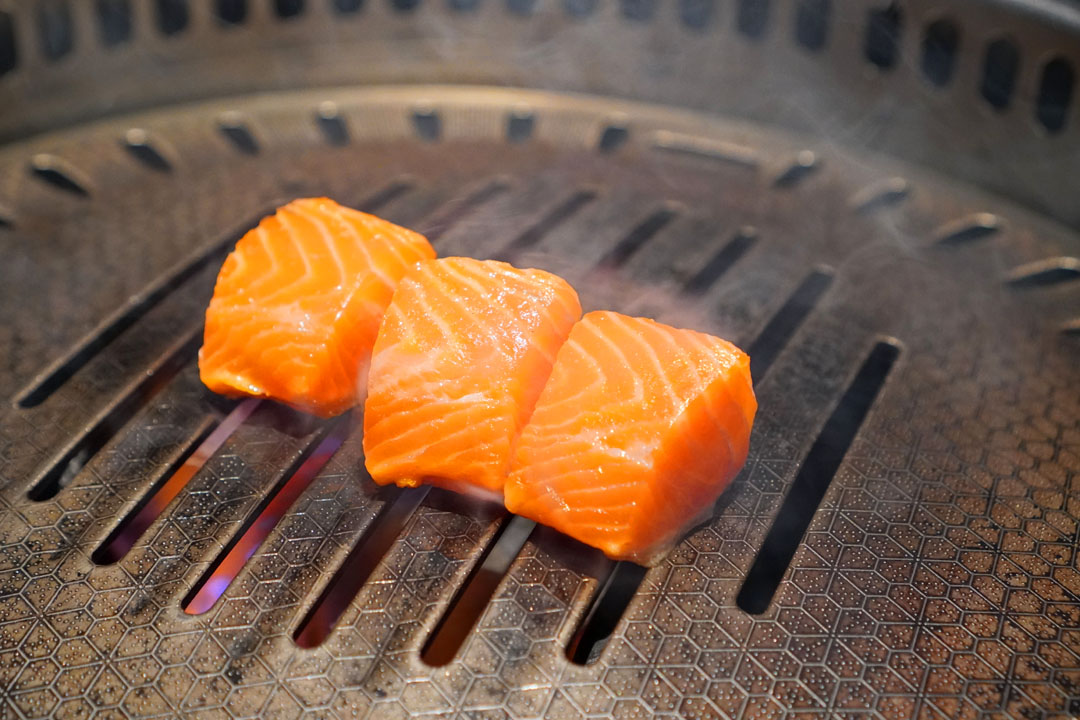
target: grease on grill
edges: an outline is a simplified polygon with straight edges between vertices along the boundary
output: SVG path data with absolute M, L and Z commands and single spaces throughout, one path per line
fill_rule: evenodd
M 899 346 L 893 341 L 880 341 L 872 349 L 816 439 L 780 508 L 736 598 L 737 605 L 747 612 L 758 615 L 767 609 L 835 474 L 900 354 Z

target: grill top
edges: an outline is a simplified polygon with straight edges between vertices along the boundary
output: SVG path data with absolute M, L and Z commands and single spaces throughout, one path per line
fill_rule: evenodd
M 0 392 L 13 400 L 0 413 L 0 708 L 14 716 L 210 712 L 220 716 L 463 712 L 494 717 L 766 716 L 780 711 L 891 717 L 1037 716 L 1080 712 L 1080 399 L 1077 388 L 1078 240 L 1070 231 L 986 195 L 884 159 L 810 145 L 800 138 L 646 106 L 505 90 L 388 88 L 277 95 L 142 115 L 8 146 L 0 151 L 2 359 Z M 497 255 L 561 273 L 579 288 L 587 308 L 610 307 L 720 334 L 752 350 L 761 409 L 748 464 L 714 515 L 633 588 L 639 577 L 546 530 L 526 536 L 498 510 L 442 494 L 380 493 L 363 475 L 358 431 L 313 422 L 264 402 L 230 433 L 211 433 L 237 406 L 201 389 L 193 361 L 203 311 L 221 258 L 237 235 L 282 199 L 320 192 L 428 233 L 441 254 Z M 274 497 L 297 497 L 216 603 L 197 616 L 182 610 Z M 432 633 L 469 617 L 480 614 L 455 658 L 437 668 Z M 205 454 L 205 442 L 223 441 L 184 485 L 165 482 Z M 144 534 L 115 531 L 135 515 L 150 521 Z M 771 601 L 787 547 L 795 556 Z M 811 522 L 804 541 L 794 546 L 802 516 Z

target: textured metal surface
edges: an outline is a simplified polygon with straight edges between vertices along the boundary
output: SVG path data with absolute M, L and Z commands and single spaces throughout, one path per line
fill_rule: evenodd
M 656 107 L 530 92 L 430 87 L 281 94 L 145 114 L 9 145 L 0 150 L 0 202 L 10 221 L 0 229 L 0 394 L 12 400 L 0 412 L 0 717 L 204 714 L 208 717 L 465 715 L 471 717 L 887 717 L 1066 717 L 1080 713 L 1080 341 L 1072 331 L 1080 311 L 1080 284 L 1067 272 L 1030 284 L 1013 282 L 1049 258 L 1080 257 L 1076 233 L 1003 200 L 881 157 L 845 153 L 826 143 Z M 421 663 L 420 649 L 495 533 L 501 513 L 435 493 L 426 498 L 321 646 L 300 650 L 291 634 L 386 500 L 362 473 L 359 435 L 350 435 L 208 614 L 186 616 L 180 601 L 274 485 L 318 438 L 318 429 L 289 412 L 264 403 L 205 465 L 126 556 L 113 565 L 95 566 L 90 557 L 119 520 L 228 407 L 199 386 L 188 339 L 197 332 L 220 254 L 192 273 L 183 268 L 224 244 L 280 199 L 315 192 L 360 205 L 382 196 L 385 216 L 436 234 L 439 253 L 489 256 L 516 246 L 518 263 L 560 271 L 579 287 L 587 307 L 616 307 L 751 343 L 809 273 L 828 265 L 834 280 L 756 385 L 761 408 L 748 464 L 711 519 L 649 573 L 598 661 L 582 667 L 565 659 L 566 646 L 593 598 L 603 563 L 596 554 L 544 530 L 532 534 L 454 661 L 438 669 Z M 832 484 L 772 604 L 757 617 L 739 610 L 734 598 L 796 470 L 871 346 L 882 336 L 898 338 L 904 350 Z M 92 427 L 100 449 L 50 498 L 27 497 Z M 747 225 L 756 239 L 714 283 L 698 279 L 693 297 L 681 291 Z M 664 209 L 670 219 L 630 255 L 624 238 Z M 613 117 L 630 130 L 616 148 L 597 149 Z M 169 167 L 130 150 L 132 142 L 151 145 Z M 77 181 L 84 194 L 36 170 L 44 166 Z M 622 241 L 621 266 L 593 271 Z M 72 356 L 62 383 L 40 381 Z M 509 132 L 527 108 L 534 123 Z M 347 133 L 325 131 L 329 116 Z
M 344 85 L 430 82 L 528 87 L 598 94 L 691 108 L 829 136 L 846 147 L 875 149 L 916 161 L 1014 197 L 1080 228 L 1080 213 L 1068 180 L 1080 173 L 1080 9 L 1070 0 L 427 0 L 3 0 L 0 13 L 0 138 L 10 139 L 122 111 L 247 92 Z

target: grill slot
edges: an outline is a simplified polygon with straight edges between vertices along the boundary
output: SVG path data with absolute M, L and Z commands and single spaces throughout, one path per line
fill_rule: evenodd
M 125 394 L 103 410 L 85 431 L 74 438 L 50 465 L 31 485 L 27 494 L 30 499 L 39 502 L 51 498 L 72 481 L 90 459 L 94 457 L 116 433 L 123 426 L 152 398 L 167 385 L 194 353 L 198 340 L 190 337 L 181 347 L 168 355 L 149 373 Z
M 239 573 L 247 561 L 259 548 L 285 514 L 342 445 L 350 426 L 345 422 L 339 422 L 311 451 L 310 455 L 299 458 L 296 471 L 284 473 L 280 483 L 268 492 L 263 502 L 249 517 L 245 525 L 222 551 L 181 602 L 181 607 L 187 614 L 198 615 L 208 611 Z M 204 459 L 214 452 L 227 437 L 227 432 L 215 446 L 207 445 Z M 163 508 L 172 498 L 155 498 L 153 502 Z M 196 465 L 191 474 L 198 469 Z
M 834 476 L 899 355 L 899 347 L 891 342 L 878 342 L 871 351 L 815 441 L 781 506 L 736 599 L 738 606 L 749 613 L 758 614 L 766 610 Z
M 312 648 L 322 644 L 345 610 L 391 547 L 428 493 L 430 488 L 426 487 L 395 492 L 392 499 L 387 500 L 378 514 L 360 537 L 352 550 L 298 626 L 293 635 L 295 643 L 303 648 Z
M 785 303 L 768 322 L 748 350 L 751 360 L 751 376 L 756 379 L 762 378 L 780 353 L 794 335 L 829 287 L 832 281 L 832 271 L 828 269 L 819 269 L 809 274 Z
M 161 172 L 171 172 L 172 168 L 169 162 L 155 145 L 146 131 L 138 128 L 132 128 L 125 134 L 124 145 L 132 157 L 152 169 Z
M 565 651 L 567 658 L 576 664 L 584 665 L 596 662 L 642 582 L 647 571 L 644 567 L 628 562 L 608 563 L 606 576 L 600 579 L 601 588 L 595 598 L 590 610 Z
M 348 127 L 336 104 L 330 101 L 325 101 L 319 105 L 316 114 L 316 120 L 326 142 L 333 146 L 344 146 L 349 144 L 350 138 Z
M 254 410 L 258 404 L 258 400 L 249 400 L 240 404 L 212 430 L 208 421 L 191 442 L 188 450 L 183 453 L 175 465 L 163 477 L 121 521 L 91 556 L 92 561 L 99 565 L 112 564 L 124 557 L 127 553 L 213 454 L 224 444 L 236 429 Z
M 41 153 L 36 155 L 32 158 L 30 168 L 33 175 L 53 187 L 73 195 L 84 197 L 89 197 L 91 193 L 91 183 L 88 177 L 80 170 L 67 161 L 53 155 Z
M 756 230 L 751 227 L 745 227 L 740 229 L 730 241 L 726 244 L 685 284 L 683 289 L 686 294 L 693 296 L 700 296 L 706 291 L 718 280 L 748 251 L 752 248 L 758 238 Z
M 505 519 L 500 525 L 492 541 L 486 546 L 479 563 L 451 602 L 449 608 L 422 648 L 421 657 L 425 663 L 434 667 L 441 667 L 451 662 L 486 608 L 498 585 L 535 528 L 535 523 L 517 515 Z
M 494 254 L 493 258 L 512 263 L 517 256 L 535 245 L 556 228 L 560 225 L 569 220 L 597 198 L 597 192 L 590 190 L 579 190 L 557 206 L 532 225 L 515 237 L 506 247 Z
M 28 408 L 39 405 L 60 388 L 115 339 L 136 323 L 172 293 L 193 280 L 200 272 L 221 261 L 243 233 L 257 224 L 259 218 L 274 211 L 271 207 L 242 227 L 242 231 L 227 234 L 225 239 L 196 254 L 193 258 L 186 261 L 135 296 L 128 304 L 106 320 L 73 348 L 66 357 L 60 359 L 17 397 L 16 401 L 20 407 Z M 212 282 L 212 277 L 216 276 L 216 267 L 212 267 L 213 275 L 198 279 L 202 282 Z
M 672 208 L 664 208 L 655 212 L 640 223 L 626 235 L 605 255 L 597 263 L 594 270 L 599 271 L 609 271 L 617 269 L 623 265 L 648 242 L 661 231 L 677 217 L 677 211 Z
M 433 244 L 457 224 L 482 206 L 508 190 L 510 186 L 508 181 L 501 179 L 496 179 L 487 183 L 474 192 L 467 195 L 459 201 L 449 203 L 443 212 L 439 213 L 424 223 L 422 232 Z

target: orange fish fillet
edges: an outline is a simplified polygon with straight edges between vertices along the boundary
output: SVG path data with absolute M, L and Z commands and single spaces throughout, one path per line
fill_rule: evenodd
M 424 236 L 324 198 L 294 200 L 266 218 L 239 241 L 221 269 L 206 317 L 204 343 L 199 354 L 200 378 L 212 390 L 223 394 L 267 397 L 324 417 L 334 416 L 363 401 L 368 361 L 383 315 L 402 276 L 419 261 L 435 257 L 435 252 Z
M 657 562 L 690 526 L 702 519 L 747 459 L 750 432 L 757 405 L 749 371 L 749 358 L 732 344 L 712 336 L 610 312 L 591 312 L 575 325 L 561 350 L 531 418 L 520 436 L 505 489 L 506 508 L 603 550 L 611 558 L 649 564 Z
M 425 482 L 456 490 L 500 496 L 517 434 L 528 420 L 547 379 L 558 350 L 582 312 L 575 290 L 561 278 L 543 271 L 517 269 L 505 263 L 464 258 L 445 258 L 422 263 L 403 279 L 388 308 L 373 351 L 364 421 L 364 445 L 366 468 L 377 483 L 410 486 Z

